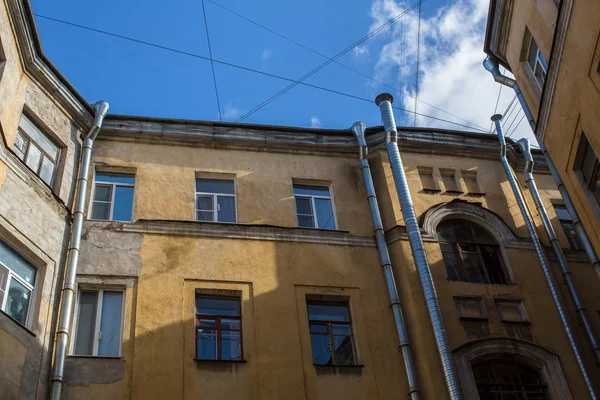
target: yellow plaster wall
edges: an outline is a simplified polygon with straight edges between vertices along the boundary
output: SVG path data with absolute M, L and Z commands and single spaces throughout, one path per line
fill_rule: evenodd
M 293 179 L 302 179 L 331 186 L 338 229 L 364 234 L 372 233 L 370 215 L 363 213 L 366 199 L 360 172 L 358 157 L 327 157 L 307 155 L 295 155 L 263 152 L 224 150 L 175 146 L 155 146 L 147 144 L 129 142 L 117 144 L 99 139 L 94 150 L 94 166 L 131 167 L 136 168 L 136 194 L 132 219 L 152 219 L 195 220 L 195 172 L 235 174 L 238 223 L 265 224 L 293 227 L 297 225 L 293 191 Z

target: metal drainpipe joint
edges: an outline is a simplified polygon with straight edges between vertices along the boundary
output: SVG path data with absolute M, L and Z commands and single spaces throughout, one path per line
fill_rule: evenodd
M 534 162 L 533 157 L 530 150 L 530 143 L 528 139 L 527 138 L 523 138 L 519 140 L 518 139 L 517 143 L 520 147 L 523 154 L 523 156 L 525 163 L 525 168 L 524 172 L 527 174 L 528 173 L 532 173 L 533 171 Z
M 358 142 L 360 154 L 360 159 L 366 159 L 368 154 L 368 149 L 366 141 L 365 134 L 366 125 L 362 122 L 356 122 L 352 125 L 351 129 Z

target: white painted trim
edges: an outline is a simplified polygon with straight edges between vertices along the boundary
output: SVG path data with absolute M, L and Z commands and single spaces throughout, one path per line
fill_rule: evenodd
M 302 194 L 297 195 L 293 193 L 294 199 L 299 198 L 306 198 L 310 200 L 312 215 L 306 214 L 300 214 L 297 209 L 295 200 L 294 202 L 295 211 L 297 216 L 313 216 L 313 228 L 321 229 L 338 230 L 338 225 L 335 204 L 333 197 L 332 184 L 327 185 L 309 184 L 293 183 L 293 188 L 297 185 L 319 187 L 324 188 L 326 187 L 329 193 L 329 196 L 314 195 Z M 329 200 L 331 204 L 334 227 L 333 229 L 319 227 L 318 219 L 316 211 L 316 206 L 315 199 Z M 306 228 L 304 227 L 297 226 L 301 228 Z
M 104 288 L 89 287 L 85 284 L 77 290 L 77 298 L 73 322 L 73 331 L 69 354 L 77 356 L 80 355 L 75 353 L 75 346 L 77 339 L 79 324 L 79 319 L 81 292 L 96 292 L 97 294 L 96 314 L 94 324 L 94 330 L 92 351 L 92 355 L 86 355 L 84 356 L 97 357 L 105 357 L 98 355 L 98 351 L 100 338 L 100 332 L 102 315 L 102 311 L 104 300 L 104 291 L 122 293 L 122 304 L 118 354 L 110 357 L 121 357 L 125 316 L 125 295 L 126 289 L 120 288 L 102 287 Z
M 28 307 L 26 316 L 26 320 L 24 326 L 29 328 L 32 316 L 31 315 L 32 305 L 34 301 L 35 294 L 35 287 L 18 276 L 9 266 L 2 262 L 0 262 L 0 266 L 1 265 L 8 270 L 8 275 L 7 280 L 4 291 L 5 291 L 5 295 L 1 305 L 0 309 L 5 312 L 6 303 L 9 296 L 9 290 L 11 281 L 13 278 L 30 290 L 30 298 L 28 302 Z M 38 270 L 35 266 L 31 265 L 36 271 L 36 281 L 38 277 Z
M 97 173 L 94 169 L 93 174 L 92 187 L 88 210 L 87 215 L 87 220 L 98 221 L 107 221 L 103 219 L 96 219 L 92 218 L 93 212 L 95 191 L 98 184 L 112 187 L 111 188 L 111 199 L 109 203 L 109 216 L 108 221 L 114 221 L 113 217 L 116 191 L 116 186 L 126 187 L 130 187 L 134 189 L 134 198 L 131 205 L 132 209 L 132 221 L 133 219 L 133 203 L 135 199 L 135 186 L 136 178 L 135 174 L 121 174 L 124 175 L 129 175 L 133 176 L 134 180 L 134 184 L 122 183 L 107 182 L 100 180 L 96 180 Z M 97 201 L 100 203 L 108 203 L 105 201 Z M 120 222 L 132 222 L 130 221 L 117 221 Z

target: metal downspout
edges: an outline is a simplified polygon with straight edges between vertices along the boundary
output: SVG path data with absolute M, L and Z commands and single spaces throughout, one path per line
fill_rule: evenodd
M 427 308 L 443 370 L 447 390 L 451 400 L 464 399 L 451 347 L 449 343 L 433 279 L 421 236 L 404 170 L 397 143 L 397 134 L 392 105 L 393 97 L 389 94 L 383 93 L 376 97 L 375 103 L 379 106 L 386 134 L 386 146 L 403 217 L 407 232 L 413 257 L 425 298 Z
M 384 234 L 384 231 L 368 161 L 367 157 L 368 151 L 365 136 L 365 124 L 361 122 L 355 122 L 351 128 L 358 142 L 361 167 L 374 227 L 374 232 L 380 260 L 385 276 L 388 292 L 390 299 L 390 307 L 393 312 L 400 348 L 402 352 L 409 389 L 408 394 L 412 400 L 421 400 L 421 394 L 418 388 L 416 371 L 409 342 L 408 335 L 396 285 L 392 266 Z
M 538 213 L 542 220 L 545 229 L 561 269 L 562 275 L 567 285 L 571 297 L 575 305 L 576 309 L 592 347 L 594 355 L 599 366 L 600 364 L 600 346 L 593 327 L 586 310 L 581 300 L 576 286 L 575 281 L 563 251 L 559 243 L 554 230 L 540 196 L 532 173 L 534 162 L 530 150 L 529 140 L 525 137 L 516 142 L 520 145 L 525 161 L 525 169 L 524 173 L 525 179 L 535 203 Z
M 500 121 L 502 117 L 500 114 L 496 114 L 490 118 L 494 121 L 500 145 L 500 158 L 512 190 L 529 233 L 531 237 L 541 265 L 545 277 L 568 339 L 586 384 L 588 390 L 592 399 L 596 400 L 597 398 L 581 356 L 574 337 L 568 322 L 565 311 L 552 277 L 546 255 L 540 241 L 534 226 L 528 214 L 525 203 L 506 157 L 506 144 Z
M 490 72 L 496 81 L 509 87 L 513 88 L 521 105 L 526 117 L 543 154 L 547 164 L 565 204 L 565 206 L 573 222 L 575 229 L 581 240 L 585 250 L 597 275 L 600 280 L 600 260 L 594 249 L 577 212 L 575 209 L 569 194 L 543 142 L 536 137 L 536 123 L 519 87 L 515 80 L 505 76 L 500 73 L 498 63 L 488 56 L 483 62 L 484 68 Z
M 64 368 L 70 336 L 70 329 L 75 297 L 75 287 L 79 256 L 82 230 L 85 217 L 84 212 L 87 199 L 87 192 L 88 178 L 93 144 L 99 132 L 104 118 L 108 112 L 109 106 L 107 102 L 101 101 L 94 105 L 95 114 L 93 125 L 84 140 L 80 162 L 77 193 L 73 218 L 70 241 L 68 251 L 66 268 L 61 296 L 60 312 L 56 334 L 55 353 L 52 366 L 51 381 L 51 400 L 59 400 L 61 396 Z

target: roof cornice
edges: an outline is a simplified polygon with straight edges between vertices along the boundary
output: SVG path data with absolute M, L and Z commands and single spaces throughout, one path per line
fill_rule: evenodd
M 13 28 L 22 66 L 25 72 L 46 91 L 51 94 L 52 98 L 57 102 L 70 114 L 72 118 L 85 127 L 91 126 L 93 111 L 92 107 L 61 73 L 47 57 L 43 51 L 37 30 L 32 10 L 28 0 L 6 0 L 10 20 Z

